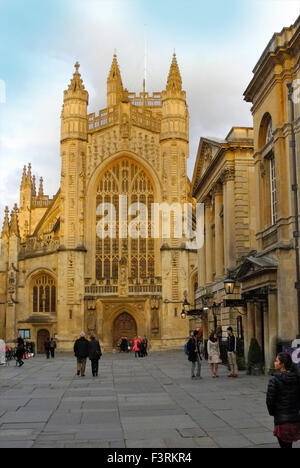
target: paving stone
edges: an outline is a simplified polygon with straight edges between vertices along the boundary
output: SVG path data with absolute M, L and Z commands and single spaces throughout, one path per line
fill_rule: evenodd
M 35 422 L 45 422 L 50 418 L 51 414 L 51 412 L 47 411 L 28 411 L 20 410 L 18 411 L 5 413 L 0 419 L 0 423 L 10 423 Z
M 163 440 L 159 439 L 150 439 L 132 440 L 128 439 L 130 440 L 126 440 L 126 448 L 167 448 L 168 446 Z
M 254 377 L 241 373 L 238 380 L 227 379 L 228 370 L 220 365 L 220 379 L 211 379 L 208 365 L 203 361 L 202 372 L 203 379 L 195 382 L 190 381 L 190 366 L 182 352 L 157 352 L 142 360 L 135 359 L 133 355 L 110 354 L 102 357 L 100 378 L 93 379 L 88 365 L 85 379 L 75 376 L 76 363 L 72 354 L 57 354 L 55 361 L 47 361 L 43 355 L 26 362 L 22 370 L 14 367 L 1 369 L 0 384 L 0 444 L 12 444 L 12 447 L 31 446 L 35 448 L 58 447 L 92 447 L 121 448 L 126 446 L 159 448 L 260 447 L 267 448 L 278 445 L 273 437 L 273 419 L 269 417 L 265 404 L 266 390 L 269 379 L 264 376 Z M 20 440 L 2 440 L 15 436 Z
M 179 434 L 183 437 L 185 438 L 204 437 L 207 435 L 202 429 L 198 428 L 184 428 L 182 429 L 178 429 Z

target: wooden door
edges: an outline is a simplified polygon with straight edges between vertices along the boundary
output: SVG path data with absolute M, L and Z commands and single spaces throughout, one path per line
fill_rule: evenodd
M 134 339 L 137 334 L 137 326 L 135 321 L 133 317 L 129 314 L 125 312 L 118 316 L 114 323 L 113 340 L 113 345 L 115 348 L 120 338 L 123 336 L 128 338 L 128 340 L 133 342 Z
M 39 330 L 37 337 L 37 354 L 38 352 L 40 354 L 45 353 L 45 349 L 44 344 L 47 339 L 50 339 L 50 334 L 48 330 Z

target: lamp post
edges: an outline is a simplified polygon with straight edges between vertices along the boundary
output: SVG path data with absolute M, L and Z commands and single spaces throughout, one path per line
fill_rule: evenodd
M 295 230 L 293 234 L 295 245 L 296 269 L 296 280 L 295 285 L 297 297 L 298 324 L 298 329 L 297 340 L 300 340 L 300 264 L 299 241 L 300 234 L 299 227 L 299 217 L 298 194 L 297 167 L 296 154 L 296 142 L 294 126 L 295 115 L 294 108 L 294 94 L 293 83 L 287 83 L 288 91 L 288 99 L 290 102 L 291 124 L 291 138 L 290 146 L 292 149 L 292 161 L 293 179 L 292 190 L 294 194 L 294 208 Z
M 227 295 L 232 295 L 234 293 L 235 281 L 236 280 L 232 279 L 228 278 L 229 279 L 224 280 L 224 288 Z
M 186 319 L 187 316 L 190 308 L 190 303 L 188 302 L 186 297 L 185 296 L 183 303 L 183 308 L 181 313 L 181 317 L 182 319 Z

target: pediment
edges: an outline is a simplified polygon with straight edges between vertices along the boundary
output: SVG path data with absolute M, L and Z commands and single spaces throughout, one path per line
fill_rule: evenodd
M 193 195 L 201 180 L 208 168 L 211 164 L 220 150 L 221 148 L 221 142 L 215 141 L 211 139 L 205 138 L 201 138 L 199 144 L 197 156 L 192 182 L 192 191 Z
M 236 277 L 239 282 L 243 281 L 248 277 L 268 271 L 277 270 L 278 264 L 276 261 L 271 258 L 266 256 L 260 257 L 247 257 L 239 269 Z

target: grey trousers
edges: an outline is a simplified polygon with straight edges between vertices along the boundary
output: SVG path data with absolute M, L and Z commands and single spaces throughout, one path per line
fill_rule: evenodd
M 195 371 L 197 365 L 197 374 L 196 376 L 199 377 L 201 376 L 201 361 L 199 356 L 197 353 L 197 360 L 194 362 L 192 362 L 191 372 L 191 376 L 195 378 Z

